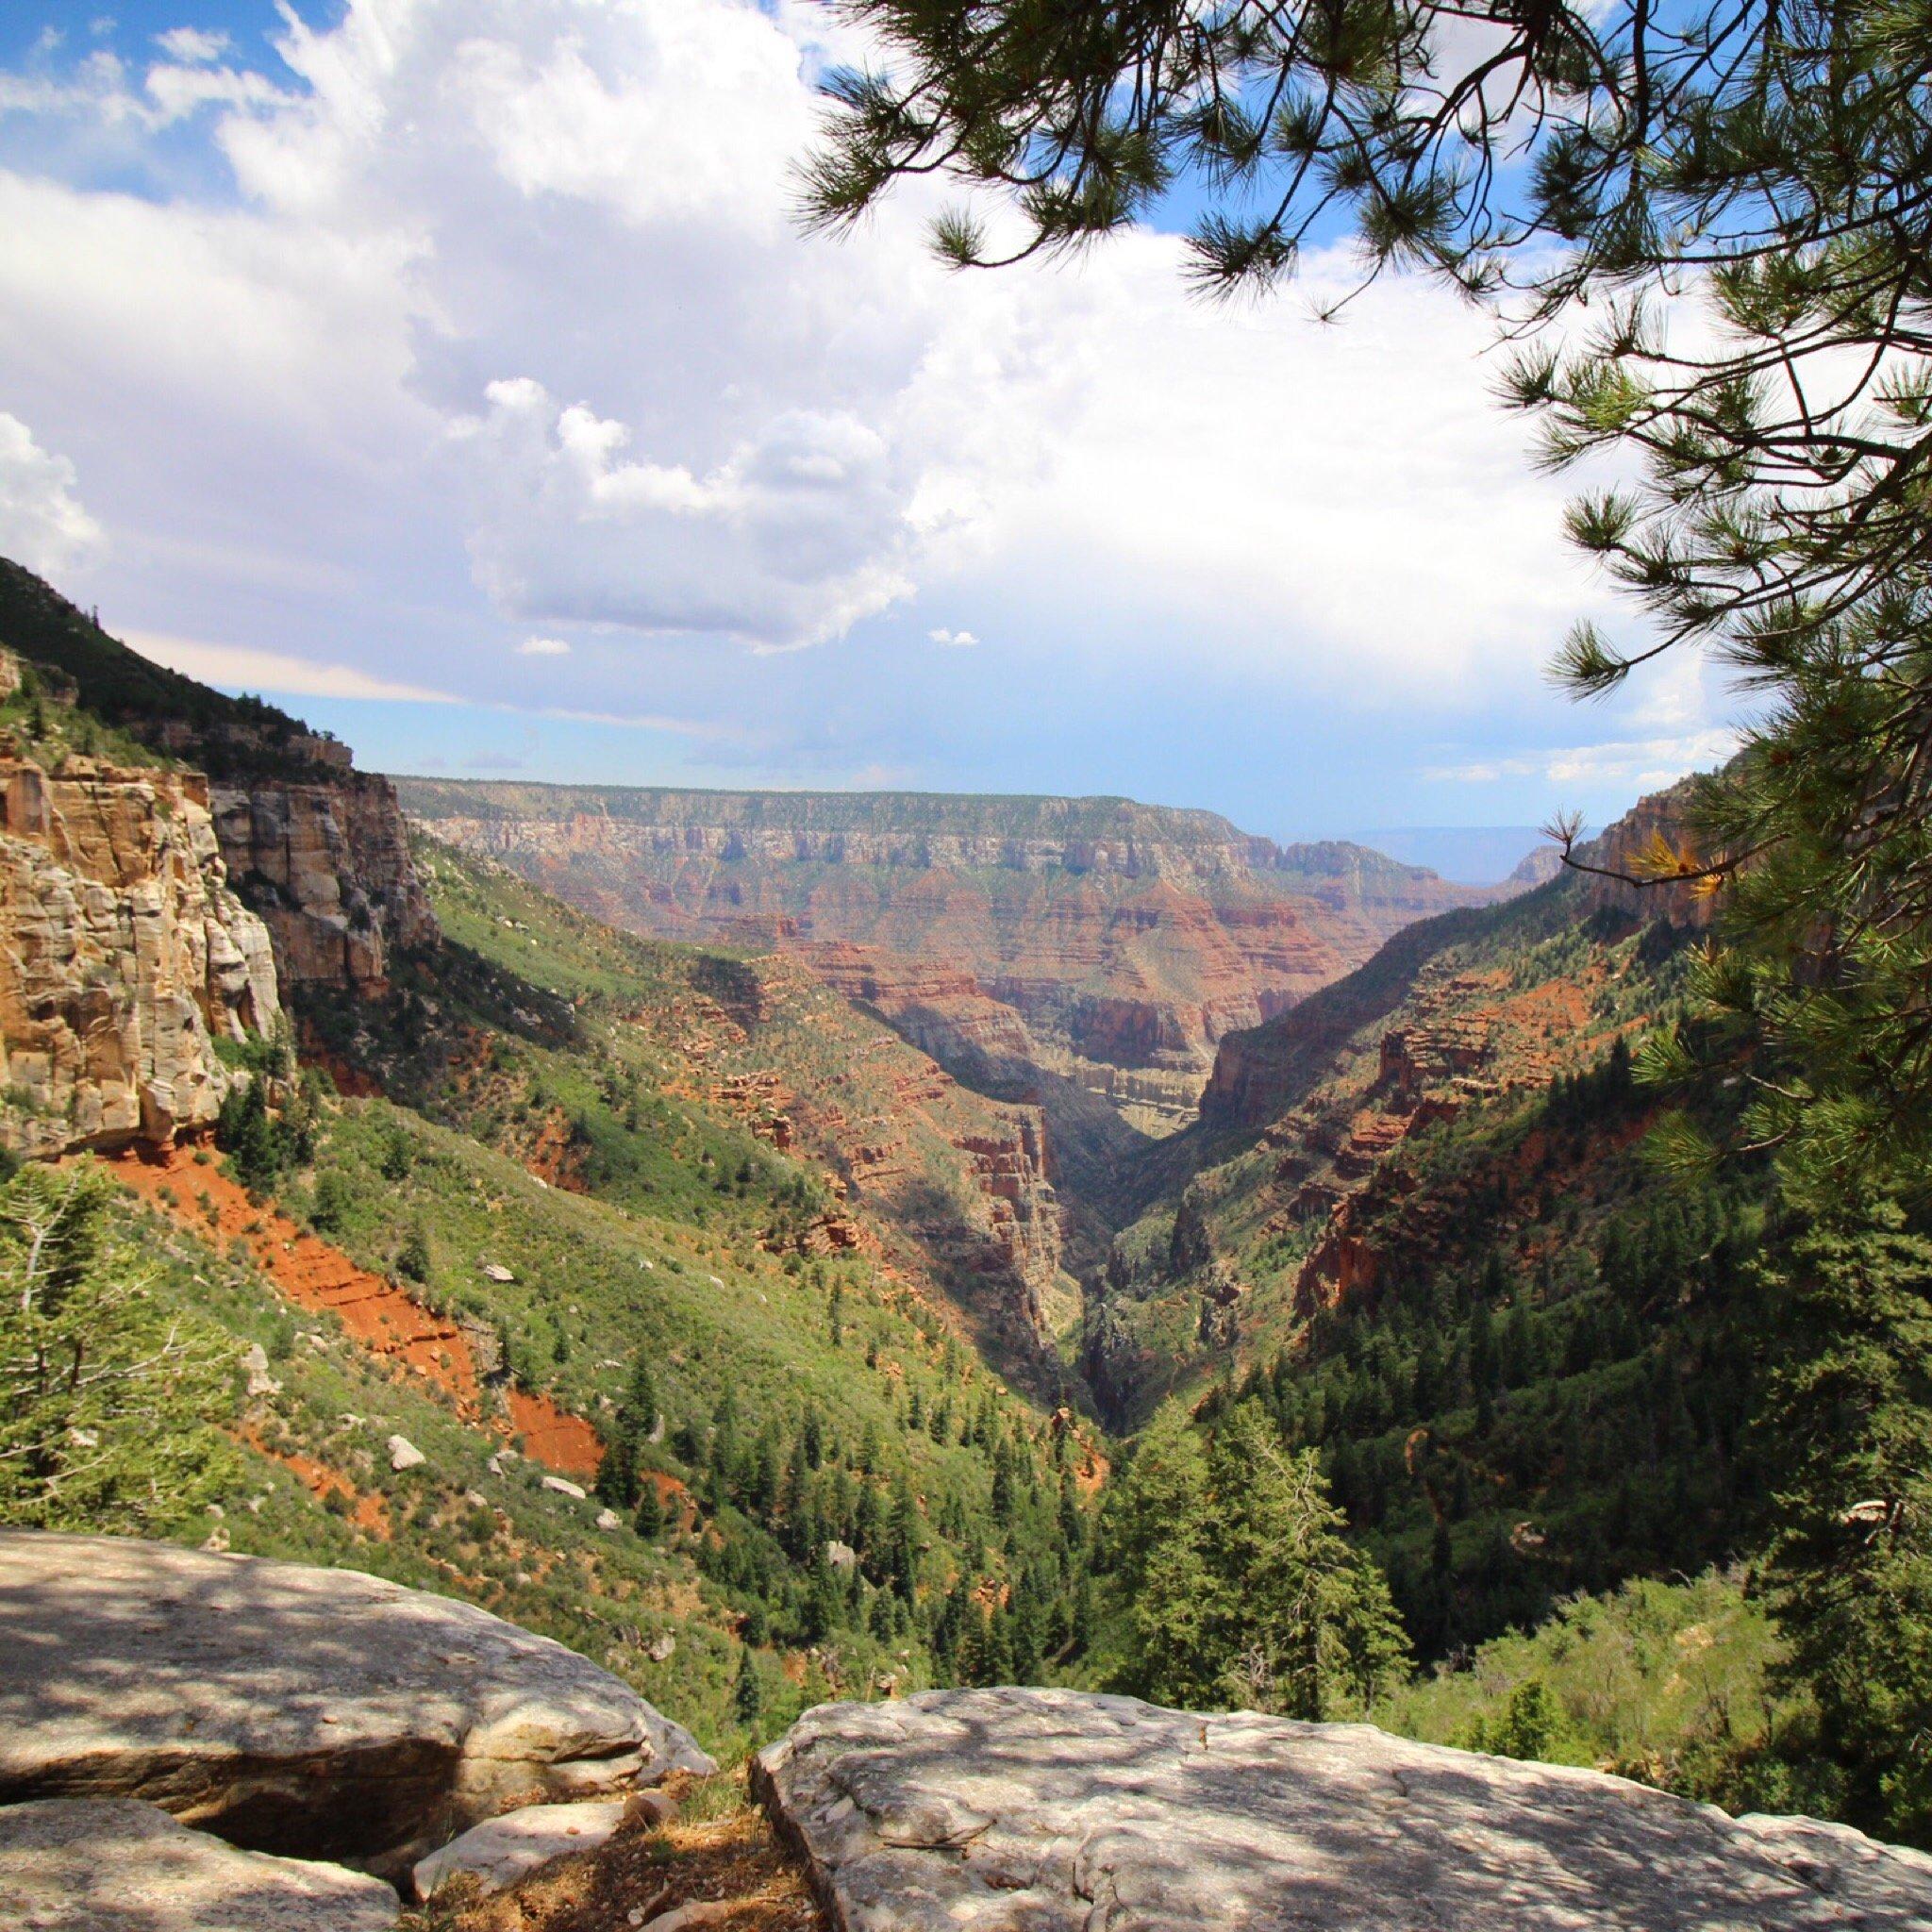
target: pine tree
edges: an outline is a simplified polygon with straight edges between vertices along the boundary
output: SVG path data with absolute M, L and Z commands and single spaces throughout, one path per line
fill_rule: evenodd
M 637 1501 L 633 1521 L 636 1532 L 647 1541 L 655 1541 L 662 1535 L 667 1525 L 667 1518 L 659 1490 L 656 1482 L 646 1474 L 639 1483 Z
M 1783 1675 L 1816 1698 L 1824 1736 L 1845 1770 L 1851 1821 L 1890 1838 L 1932 1847 L 1932 1241 L 1904 1231 L 1899 1211 L 1881 1203 L 1865 1213 L 1814 1225 L 1766 1277 L 1786 1351 L 1772 1391 L 1765 1431 L 1782 1463 L 1776 1534 L 1765 1570 L 1766 1586 L 1790 1651 Z
M 116 1191 L 102 1170 L 91 1163 L 58 1170 L 27 1166 L 0 1188 L 0 1524 L 156 1535 L 175 1527 L 240 1475 L 233 1450 L 214 1422 L 229 1412 L 231 1354 L 215 1332 L 158 1301 L 153 1271 L 138 1249 L 113 1231 L 108 1213 Z
M 733 1709 L 738 1719 L 751 1733 L 756 1744 L 765 1706 L 763 1686 L 750 1646 L 742 1649 L 733 1694 Z

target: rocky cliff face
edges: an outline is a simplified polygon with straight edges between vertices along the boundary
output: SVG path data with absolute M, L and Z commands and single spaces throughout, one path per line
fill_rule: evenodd
M 653 935 L 775 945 L 802 953 L 848 992 L 869 982 L 888 990 L 879 1010 L 918 1015 L 923 1043 L 970 1078 L 944 1048 L 957 1041 L 968 1059 L 981 1051 L 1078 1084 L 1144 1133 L 1168 1133 L 1191 1120 L 1222 1036 L 1276 1014 L 1366 958 L 1391 931 L 1424 914 L 1491 896 L 1349 844 L 1277 847 L 1206 812 L 1169 810 L 1115 799 L 981 798 L 922 794 L 760 794 L 486 785 L 408 779 L 400 784 L 405 808 L 446 841 L 496 858 L 603 920 Z
M 0 741 L 0 1137 L 16 1151 L 34 1156 L 134 1142 L 166 1145 L 179 1130 L 211 1124 L 230 1083 L 214 1041 L 266 1031 L 280 1017 L 269 932 L 232 891 L 217 841 L 206 780 L 197 774 L 120 767 L 75 758 L 54 775 Z
M 1701 931 L 1710 927 L 1722 900 L 1708 881 L 1672 882 L 1674 874 L 1696 874 L 1708 859 L 1690 824 L 1698 780 L 1689 779 L 1643 799 L 1598 837 L 1576 849 L 1577 861 L 1599 870 L 1575 874 L 1590 906 Z
M 408 848 L 407 835 L 391 785 L 380 776 L 345 769 L 309 780 L 255 779 L 247 784 L 219 784 L 212 794 L 216 831 L 231 874 L 272 932 L 283 982 L 292 988 L 318 984 L 367 991 L 381 988 L 395 950 L 432 939 L 436 928 Z
M 31 664 L 43 690 L 58 687 L 63 702 L 77 702 L 89 718 L 208 775 L 208 808 L 232 887 L 269 925 L 284 993 L 311 986 L 367 991 L 380 987 L 397 950 L 434 937 L 435 924 L 409 857 L 406 829 L 389 780 L 355 771 L 349 748 L 259 700 L 229 697 L 149 661 L 103 631 L 92 620 L 31 573 L 0 558 L 0 642 Z

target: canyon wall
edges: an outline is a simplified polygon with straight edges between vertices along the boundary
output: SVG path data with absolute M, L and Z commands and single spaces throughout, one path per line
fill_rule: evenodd
M 409 855 L 405 826 L 389 780 L 345 768 L 308 780 L 261 778 L 212 789 L 215 827 L 230 873 L 272 933 L 284 985 L 291 990 L 319 985 L 366 991 L 381 988 L 396 950 L 432 940 L 436 925 Z
M 170 1143 L 176 1132 L 211 1124 L 231 1083 L 215 1043 L 269 1031 L 280 1017 L 270 934 L 232 891 L 215 835 L 206 781 L 198 774 L 120 767 L 75 757 L 53 775 L 0 740 L 0 1141 L 18 1153 L 43 1157 L 74 1148 Z
M 1282 846 L 1243 833 L 1213 813 L 1148 807 L 1119 799 L 1004 798 L 908 793 L 741 793 L 399 780 L 404 808 L 441 839 L 496 859 L 604 921 L 655 936 L 774 945 L 797 952 L 849 995 L 874 1005 L 951 1066 L 978 1054 L 1080 1087 L 1144 1133 L 1167 1133 L 1191 1120 L 1222 1036 L 1276 1014 L 1366 959 L 1392 931 L 1433 911 L 1495 897 L 1352 844 Z
M 434 939 L 435 924 L 410 858 L 405 824 L 389 780 L 355 770 L 348 747 L 257 698 L 226 696 L 132 652 L 33 573 L 0 558 L 0 642 L 32 666 L 35 682 L 60 708 L 76 708 L 76 739 L 117 731 L 164 760 L 204 774 L 201 808 L 209 814 L 232 891 L 267 924 L 285 996 L 309 987 L 365 991 L 380 988 L 398 951 Z

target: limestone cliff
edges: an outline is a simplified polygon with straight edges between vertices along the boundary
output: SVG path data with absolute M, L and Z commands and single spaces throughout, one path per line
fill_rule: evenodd
M 432 939 L 436 927 L 412 863 L 392 787 L 377 775 L 344 769 L 312 780 L 257 779 L 245 785 L 222 784 L 213 792 L 216 832 L 231 872 L 273 935 L 283 981 L 291 988 L 318 984 L 367 991 L 384 983 L 394 951 Z
M 42 1157 L 75 1147 L 168 1143 L 178 1130 L 211 1124 L 230 1083 L 214 1041 L 269 1030 L 280 1015 L 269 933 L 230 888 L 201 774 L 70 758 L 56 774 L 22 756 L 15 741 L 0 742 L 0 1140 L 18 1153 Z

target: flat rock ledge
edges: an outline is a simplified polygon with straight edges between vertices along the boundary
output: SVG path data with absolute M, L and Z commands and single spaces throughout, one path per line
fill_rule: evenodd
M 754 1790 L 802 1857 L 837 1932 L 1926 1932 L 1932 1925 L 1932 1858 L 1807 1820 L 1739 1818 L 1612 1776 L 1413 1743 L 1361 1724 L 1319 1725 L 1246 1714 L 1206 1716 L 1164 1710 L 1132 1699 L 1049 1690 L 924 1692 L 900 1701 L 820 1707 L 754 1761 Z
M 393 1932 L 400 1909 L 394 1890 L 379 1879 L 340 1867 L 242 1851 L 182 1824 L 154 1806 L 129 1799 L 44 1800 L 0 1808 L 0 1897 L 8 1932 Z
M 528 1803 L 604 1796 L 685 1770 L 707 1775 L 716 1767 L 689 1736 L 616 1678 L 570 1650 L 464 1604 L 364 1574 L 113 1538 L 0 1530 L 0 1805 L 45 1797 L 136 1796 L 244 1848 L 353 1863 L 401 1880 L 417 1857 L 482 1821 Z

